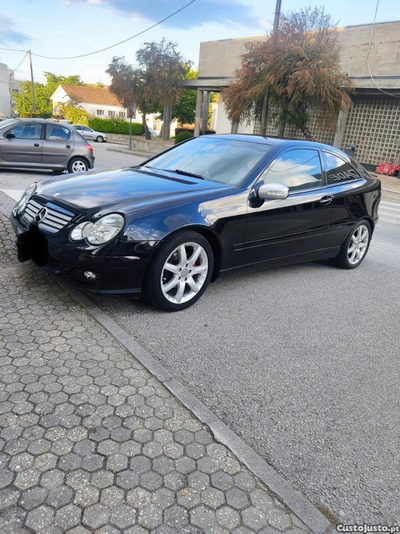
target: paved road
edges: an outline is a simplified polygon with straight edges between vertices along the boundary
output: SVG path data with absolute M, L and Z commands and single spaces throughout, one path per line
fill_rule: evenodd
M 152 310 L 146 304 L 127 298 L 95 298 L 96 302 L 111 315 L 209 407 L 315 503 L 342 522 L 395 523 L 400 516 L 399 400 L 400 346 L 400 204 L 383 201 L 381 207 L 381 217 L 367 259 L 358 270 L 344 271 L 325 263 L 316 263 L 249 274 L 232 275 L 213 284 L 196 306 L 177 314 L 166 314 Z

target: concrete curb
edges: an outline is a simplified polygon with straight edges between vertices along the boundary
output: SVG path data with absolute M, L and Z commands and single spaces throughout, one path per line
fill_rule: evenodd
M 141 152 L 127 149 L 111 148 L 107 148 L 107 151 L 109 151 L 132 155 L 143 157 L 145 159 L 147 159 L 156 155 L 158 155 L 157 154 L 145 152 Z
M 296 516 L 316 534 L 326 534 L 334 531 L 332 525 L 327 519 L 308 499 L 295 489 L 271 466 L 228 427 L 200 401 L 194 396 L 168 371 L 107 314 L 94 304 L 87 297 L 65 281 L 58 278 L 58 282 L 68 294 L 84 308 L 135 358 L 152 374 L 189 410 L 203 423 L 209 427 L 214 435 L 216 440 L 228 447 L 247 468 L 287 505 Z

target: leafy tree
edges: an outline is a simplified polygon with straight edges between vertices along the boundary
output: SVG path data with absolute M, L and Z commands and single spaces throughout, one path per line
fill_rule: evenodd
M 236 124 L 245 120 L 249 122 L 260 115 L 264 96 L 268 89 L 271 103 L 276 105 L 280 111 L 278 117 L 280 123 L 279 134 L 283 135 L 285 122 L 289 122 L 301 130 L 306 139 L 312 139 L 308 126 L 310 118 L 308 111 L 313 107 L 321 108 L 324 112 L 324 127 L 332 125 L 339 110 L 351 105 L 351 100 L 348 93 L 352 88 L 351 80 L 340 70 L 340 50 L 338 42 L 338 35 L 331 17 L 321 8 L 306 8 L 282 16 L 278 33 L 263 42 L 253 42 L 249 44 L 247 52 L 242 56 L 242 68 L 236 72 L 236 79 L 224 92 L 223 97 L 229 118 Z
M 177 45 L 164 39 L 159 43 L 153 42 L 147 43 L 135 53 L 138 67 L 134 67 L 126 62 L 124 57 L 114 57 L 106 72 L 113 78 L 109 89 L 128 107 L 136 104 L 142 114 L 142 120 L 147 139 L 152 139 L 145 118 L 148 113 L 156 112 L 167 103 L 175 104 L 178 100 L 182 90 L 180 84 L 189 70 L 191 64 L 184 61 L 177 49 Z
M 179 100 L 172 106 L 172 119 L 176 119 L 181 124 L 192 124 L 195 119 L 196 102 L 197 94 L 195 90 L 187 89 L 182 89 Z M 198 72 L 191 69 L 185 74 L 185 79 L 197 79 Z
M 53 112 L 52 105 L 50 98 L 59 84 L 74 85 L 83 85 L 79 75 L 65 76 L 58 75 L 49 72 L 45 72 L 46 84 L 35 82 L 35 98 L 37 115 L 51 116 Z M 33 109 L 31 83 L 30 81 L 25 81 L 21 83 L 20 92 L 15 95 L 16 107 L 18 113 L 21 117 L 27 114 Z
M 83 109 L 80 105 L 71 101 L 61 106 L 61 115 L 66 119 L 72 121 L 72 123 L 76 124 L 89 125 L 89 115 L 86 110 Z

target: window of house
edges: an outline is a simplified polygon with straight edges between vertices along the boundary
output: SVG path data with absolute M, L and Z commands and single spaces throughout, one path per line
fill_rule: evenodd
M 104 115 L 104 110 L 98 109 L 97 108 L 96 113 L 98 116 Z
M 265 172 L 262 177 L 263 183 L 277 183 L 286 185 L 292 191 L 318 187 L 322 185 L 322 172 L 319 154 L 316 150 L 308 149 L 292 150 L 285 153 L 274 162 Z
M 24 123 L 9 130 L 4 134 L 5 137 L 10 133 L 14 134 L 16 139 L 29 139 L 36 140 L 41 139 L 42 133 L 42 125 L 39 123 L 32 123 L 28 124 Z
M 71 135 L 69 129 L 58 125 L 47 124 L 46 127 L 46 139 L 49 140 L 69 140 Z
M 339 156 L 327 152 L 323 152 L 324 165 L 327 177 L 327 183 L 332 184 L 355 180 L 360 178 L 357 172 L 352 166 Z
M 118 113 L 118 114 L 120 118 L 125 118 L 125 112 L 123 111 L 121 112 Z
M 108 112 L 108 116 L 110 116 L 114 117 L 116 113 L 114 112 L 116 111 L 109 110 Z

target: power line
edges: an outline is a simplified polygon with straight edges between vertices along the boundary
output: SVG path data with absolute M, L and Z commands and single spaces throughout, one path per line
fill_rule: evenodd
M 76 59 L 89 56 L 108 50 L 135 38 L 143 34 L 166 21 L 185 9 L 197 0 L 191 0 L 188 4 L 177 10 L 163 19 L 147 28 L 138 33 L 119 42 L 104 48 L 88 53 L 75 56 L 61 57 L 51 57 L 33 53 L 31 54 L 35 56 L 46 59 L 55 60 L 63 60 Z
M 145 33 L 166 21 L 185 9 L 195 2 L 197 0 L 191 0 L 191 1 L 179 9 L 167 16 L 161 20 L 138 33 L 123 40 L 114 44 L 98 50 L 88 53 L 74 56 L 60 57 L 56 57 L 46 56 L 38 54 L 32 52 L 32 56 L 33 55 L 40 58 L 54 60 L 63 60 L 76 59 L 89 56 L 108 50 L 135 38 Z M 15 52 L 24 52 L 29 53 L 29 51 L 17 49 L 13 49 L 4 47 L 0 47 L 0 50 Z
M 15 73 L 16 69 L 17 71 L 18 69 L 25 59 L 27 57 L 28 53 L 27 51 L 24 56 L 20 62 L 15 69 L 12 69 L 12 72 L 7 75 L 3 80 L 0 80 L 0 83 L 4 83 L 9 78 L 11 74 Z
M 377 89 L 381 92 L 394 98 L 400 98 L 400 95 L 395 95 L 386 91 L 378 86 L 378 85 L 373 76 L 370 65 L 369 60 L 370 52 L 371 50 L 373 37 L 376 23 L 377 16 L 379 5 L 380 0 L 377 0 L 376 5 L 373 23 L 372 26 L 370 38 L 365 60 L 369 75 L 376 89 Z

